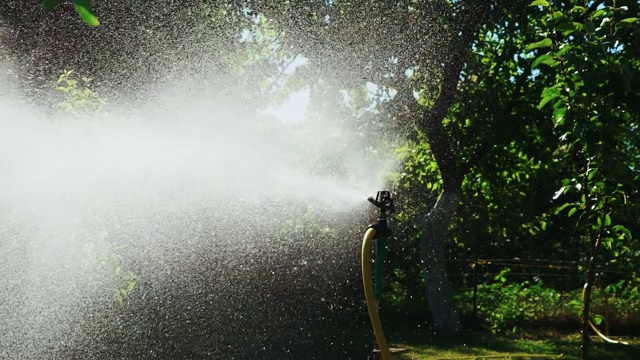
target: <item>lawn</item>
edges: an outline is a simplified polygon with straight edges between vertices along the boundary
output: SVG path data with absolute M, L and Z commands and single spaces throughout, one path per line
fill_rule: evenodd
M 547 336 L 540 336 L 540 334 L 528 334 L 519 338 L 513 337 L 503 337 L 484 332 L 469 332 L 456 339 L 451 340 L 439 339 L 431 339 L 421 342 L 414 336 L 405 337 L 400 343 L 394 343 L 395 346 L 406 347 L 409 351 L 403 354 L 398 358 L 403 360 L 416 359 L 426 359 L 433 360 L 438 359 L 499 360 L 510 359 L 514 360 L 543 359 L 558 359 L 579 360 L 580 335 L 569 335 L 551 334 Z M 605 343 L 598 339 L 593 340 L 589 349 L 589 359 L 616 360 L 640 360 L 640 337 L 623 339 L 635 345 L 631 346 Z

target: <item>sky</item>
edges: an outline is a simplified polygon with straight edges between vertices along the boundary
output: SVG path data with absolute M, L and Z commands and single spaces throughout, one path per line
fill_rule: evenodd
M 286 100 L 281 104 L 277 106 L 269 106 L 263 113 L 267 115 L 273 115 L 284 123 L 289 124 L 297 123 L 303 120 L 310 102 L 310 90 L 308 86 L 294 92 L 292 92 Z M 301 55 L 297 55 L 295 59 L 283 70 L 283 75 L 290 76 L 294 74 L 298 67 L 306 65 L 308 63 L 308 59 Z

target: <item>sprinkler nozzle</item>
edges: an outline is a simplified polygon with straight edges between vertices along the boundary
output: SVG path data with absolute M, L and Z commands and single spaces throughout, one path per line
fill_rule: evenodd
M 386 216 L 394 211 L 394 205 L 392 196 L 390 191 L 378 191 L 375 199 L 369 196 L 368 201 L 372 203 L 372 204 L 380 209 L 380 218 L 382 219 L 386 218 Z

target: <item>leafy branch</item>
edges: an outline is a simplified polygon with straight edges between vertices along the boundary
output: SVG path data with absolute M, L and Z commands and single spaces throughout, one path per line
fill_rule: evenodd
M 72 0 L 73 5 L 76 11 L 82 20 L 88 25 L 92 27 L 96 27 L 100 25 L 100 22 L 98 18 L 92 10 L 90 0 Z M 64 2 L 66 0 L 41 0 L 46 10 L 52 11 Z

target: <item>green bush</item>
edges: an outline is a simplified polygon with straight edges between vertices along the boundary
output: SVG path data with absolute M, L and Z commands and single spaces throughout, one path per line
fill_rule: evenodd
M 561 302 L 561 295 L 553 289 L 544 287 L 542 281 L 536 279 L 534 282 L 508 283 L 507 276 L 511 269 L 506 268 L 494 277 L 495 282 L 490 284 L 482 284 L 478 286 L 478 313 L 488 325 L 491 331 L 500 333 L 509 332 L 515 332 L 520 328 L 525 328 L 538 318 L 557 311 L 558 307 Z
M 569 327 L 573 329 L 578 326 L 582 299 L 582 288 L 562 293 L 546 286 L 540 279 L 521 282 L 510 282 L 507 278 L 510 272 L 510 268 L 506 268 L 493 278 L 493 282 L 478 285 L 477 300 L 477 319 L 494 333 L 514 333 L 522 330 L 545 326 L 553 326 L 557 331 Z M 640 324 L 640 282 L 635 279 L 622 281 L 606 287 L 597 287 L 592 296 L 592 315 L 595 323 L 604 327 L 609 320 L 612 333 L 621 333 L 637 329 Z M 472 305 L 473 289 L 458 292 L 457 300 L 463 313 L 473 313 Z

